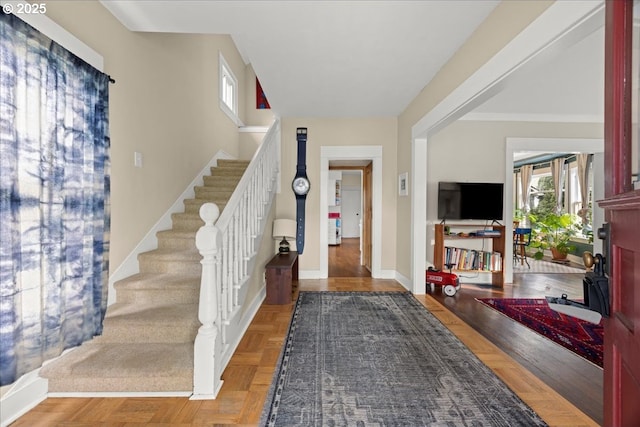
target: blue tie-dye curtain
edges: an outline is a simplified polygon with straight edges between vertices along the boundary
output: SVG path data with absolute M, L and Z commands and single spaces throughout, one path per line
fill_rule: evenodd
M 108 251 L 110 222 L 109 201 L 110 174 L 108 119 L 108 90 L 109 78 L 16 17 L 0 13 L 0 245 L 0 385 L 10 384 L 24 374 L 41 366 L 43 362 L 101 333 L 107 298 Z

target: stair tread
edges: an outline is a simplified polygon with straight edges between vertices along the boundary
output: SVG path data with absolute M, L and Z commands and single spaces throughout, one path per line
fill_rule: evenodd
M 233 163 L 224 162 L 219 162 L 217 166 L 215 167 L 219 170 L 223 170 L 234 169 L 245 171 L 248 165 L 248 162 L 244 163 L 239 162 Z
M 217 176 L 211 176 L 204 180 L 204 184 L 199 187 L 216 188 L 234 188 L 240 181 L 240 176 L 235 177 Z
M 223 173 L 226 172 L 244 172 L 247 168 L 247 166 L 243 165 L 220 164 L 216 166 L 211 168 L 212 171 L 215 171 Z
M 172 214 L 172 218 L 191 219 L 198 219 L 202 220 L 198 212 L 180 212 L 178 213 L 174 213 Z
M 229 183 L 227 182 L 235 183 L 239 182 L 242 176 L 242 175 L 238 174 L 234 174 L 232 175 L 207 175 L 203 177 L 203 181 L 215 181 L 213 182 L 219 181 L 222 183 Z
M 126 322 L 132 326 L 151 323 L 155 324 L 168 323 L 174 324 L 183 323 L 193 323 L 198 322 L 198 304 L 193 303 L 165 305 L 149 304 L 143 305 L 139 304 L 119 303 L 114 303 L 108 307 L 107 314 L 104 320 L 105 324 L 116 322 Z
M 174 274 L 162 273 L 138 273 L 118 281 L 113 285 L 117 289 L 125 287 L 130 288 L 149 289 L 182 288 L 188 286 L 199 285 L 201 279 L 201 275 Z
M 173 229 L 166 230 L 160 231 L 156 233 L 156 237 L 174 238 L 187 239 L 191 239 L 195 237 L 195 233 L 189 230 Z
M 80 377 L 112 377 L 125 378 L 129 377 L 144 378 L 150 375 L 155 377 L 166 376 L 183 375 L 193 371 L 193 343 L 116 343 L 110 342 L 102 344 L 94 341 L 89 341 L 62 357 L 44 366 L 39 373 L 46 378 L 65 377 L 69 375 Z
M 195 260 L 199 261 L 201 259 L 201 255 L 195 247 L 194 249 L 186 250 L 162 249 L 156 249 L 145 252 L 139 254 L 139 257 L 148 258 L 150 257 L 163 260 L 168 260 L 175 261 L 182 260 L 191 261 Z
M 227 169 L 223 170 L 217 169 L 213 169 L 212 168 L 210 177 L 211 176 L 221 177 L 226 176 L 231 176 L 240 177 L 244 174 L 244 170 L 227 168 Z
M 219 208 L 222 212 L 222 210 L 228 201 L 228 198 L 224 197 L 216 198 L 217 197 L 204 198 L 196 197 L 196 198 L 183 201 L 185 206 L 194 204 L 201 205 L 205 203 L 215 203 Z
M 203 185 L 201 186 L 197 186 L 193 189 L 203 191 L 209 193 L 233 194 L 233 189 L 228 188 L 230 187 L 226 187 L 208 186 Z
M 251 160 L 234 159 L 218 159 L 217 162 L 217 166 L 219 167 L 223 167 L 226 165 L 244 165 L 246 168 L 249 164 Z
M 206 198 L 202 197 L 204 198 L 196 198 L 187 200 L 184 202 L 185 206 L 190 205 L 201 205 L 207 203 L 214 203 L 222 210 L 228 201 L 228 198 L 216 198 L 214 197 L 210 198 Z

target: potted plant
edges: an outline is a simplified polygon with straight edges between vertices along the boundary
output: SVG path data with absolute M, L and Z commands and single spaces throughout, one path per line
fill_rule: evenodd
M 548 214 L 540 220 L 534 220 L 532 240 L 530 246 L 536 249 L 533 257 L 538 260 L 542 259 L 544 255 L 544 250 L 551 250 L 553 260 L 562 260 L 566 259 L 568 253 L 576 250 L 576 246 L 571 243 L 571 238 L 577 235 L 580 230 L 580 223 L 576 219 L 575 215 L 567 213 L 561 214 Z
M 523 227 L 527 227 L 535 221 L 535 215 L 528 212 L 524 212 L 523 210 L 518 208 L 514 210 L 513 219 L 514 227 L 518 226 Z

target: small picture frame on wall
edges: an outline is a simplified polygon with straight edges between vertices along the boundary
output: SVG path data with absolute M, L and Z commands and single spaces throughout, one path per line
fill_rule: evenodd
M 408 173 L 406 172 L 399 175 L 398 184 L 398 192 L 399 196 L 408 196 Z

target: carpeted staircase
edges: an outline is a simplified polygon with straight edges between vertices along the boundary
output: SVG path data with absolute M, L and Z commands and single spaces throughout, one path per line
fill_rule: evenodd
M 185 212 L 172 215 L 173 229 L 157 232 L 158 249 L 138 255 L 139 273 L 115 283 L 117 301 L 108 307 L 104 321 L 104 333 L 43 367 L 39 375 L 49 380 L 49 393 L 78 392 L 193 392 L 193 354 L 194 340 L 200 325 L 197 316 L 201 266 L 201 257 L 195 246 L 195 233 L 204 224 L 199 215 L 199 207 L 206 202 L 215 202 L 222 211 L 248 165 L 248 161 L 218 160 L 218 166 L 211 168 L 211 176 L 204 176 L 204 186 L 195 188 L 195 199 L 184 200 Z

